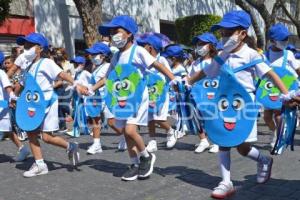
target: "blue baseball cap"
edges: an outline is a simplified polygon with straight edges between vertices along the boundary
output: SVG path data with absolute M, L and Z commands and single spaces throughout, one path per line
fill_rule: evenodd
M 0 66 L 2 66 L 5 59 L 5 57 L 3 53 L 3 52 L 0 51 Z
M 269 29 L 268 35 L 270 40 L 271 39 L 277 41 L 282 41 L 287 39 L 290 35 L 289 31 L 288 30 L 283 24 L 279 23 L 278 23 L 274 25 Z
M 86 59 L 84 57 L 80 56 L 76 56 L 75 58 L 71 59 L 71 63 L 81 64 L 85 64 L 86 63 Z
M 212 26 L 211 29 L 212 32 L 222 28 L 228 29 L 240 27 L 247 29 L 251 26 L 251 19 L 250 15 L 246 12 L 241 10 L 235 10 L 233 11 L 227 12 L 219 23 Z
M 183 49 L 180 45 L 176 44 L 175 45 L 171 45 L 167 47 L 163 53 L 161 54 L 162 56 L 167 58 L 168 57 L 177 57 L 175 58 L 182 57 L 180 58 L 184 57 L 184 53 Z
M 220 41 L 219 40 L 216 46 L 216 50 L 219 50 L 217 51 L 222 50 L 223 50 L 223 43 Z
M 138 29 L 138 25 L 137 24 L 133 18 L 127 15 L 121 15 L 113 18 L 109 23 L 102 25 L 99 26 L 98 30 L 100 34 L 105 36 L 110 35 L 110 30 L 114 28 L 122 28 L 129 32 L 133 34 L 133 35 L 137 33 Z
M 150 35 L 145 38 L 141 38 L 137 40 L 137 44 L 143 46 L 146 44 L 148 44 L 152 46 L 157 52 L 160 52 L 162 48 L 162 44 L 161 39 L 154 35 Z
M 92 47 L 91 47 L 87 49 L 85 49 L 85 51 L 86 53 L 94 55 L 95 54 L 102 54 L 106 56 L 110 55 L 111 53 L 111 51 L 109 47 L 105 44 L 101 42 L 97 42 L 93 44 Z
M 49 45 L 47 40 L 42 34 L 38 33 L 31 33 L 26 36 L 22 36 L 18 37 L 16 41 L 18 45 L 24 45 L 26 41 L 27 42 L 28 42 L 40 45 L 43 49 L 48 49 Z
M 199 41 L 201 41 L 209 43 L 213 45 L 214 46 L 216 46 L 218 42 L 217 38 L 211 33 L 207 32 L 206 32 L 202 34 L 194 37 L 192 40 L 192 44 L 194 44 L 194 45 Z
M 298 53 L 294 53 L 296 54 L 294 55 L 296 59 L 300 59 L 300 52 L 296 52 Z

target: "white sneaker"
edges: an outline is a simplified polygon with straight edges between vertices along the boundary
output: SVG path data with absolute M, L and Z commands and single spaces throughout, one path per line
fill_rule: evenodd
M 207 140 L 208 139 L 204 139 L 200 140 L 200 142 L 198 146 L 195 150 L 195 153 L 201 153 L 205 151 L 205 150 L 209 148 L 210 145 L 209 144 Z
M 166 144 L 167 148 L 173 148 L 175 145 L 176 144 L 178 135 L 178 131 L 177 131 L 173 129 L 171 129 L 168 134 L 167 138 L 167 142 Z
M 21 162 L 25 160 L 30 154 L 30 153 L 29 149 L 25 146 L 23 146 L 22 148 L 21 146 L 21 150 L 20 148 L 15 159 L 16 162 Z
M 146 150 L 151 153 L 152 153 L 158 150 L 157 145 L 157 144 L 156 140 L 151 140 L 150 142 L 149 140 L 148 146 L 147 144 Z
M 88 154 L 92 154 L 93 155 L 97 153 L 102 153 L 102 149 L 101 144 L 94 143 L 88 148 L 87 152 Z
M 185 136 L 186 134 L 186 132 L 184 131 L 178 131 L 178 135 L 177 138 L 179 139 Z
M 268 156 L 263 156 L 263 157 L 260 162 L 259 160 L 257 163 L 257 183 L 263 183 L 267 182 L 270 178 L 271 177 L 271 173 L 273 162 L 273 158 Z
M 118 150 L 121 151 L 125 151 L 127 149 L 127 145 L 124 135 L 122 135 L 119 142 L 118 146 Z
M 41 175 L 44 175 L 48 173 L 48 168 L 46 164 L 45 163 L 40 165 L 38 165 L 35 163 L 33 163 L 33 164 L 29 170 L 24 172 L 23 175 L 24 177 L 28 178 Z
M 211 197 L 217 199 L 223 199 L 232 195 L 233 193 L 234 195 L 235 190 L 233 186 L 232 182 L 227 183 L 222 181 L 223 182 L 220 182 L 218 186 L 215 188 L 214 189 L 212 193 L 211 192 Z
M 219 146 L 215 144 L 214 144 L 210 146 L 209 153 L 218 153 L 219 151 Z

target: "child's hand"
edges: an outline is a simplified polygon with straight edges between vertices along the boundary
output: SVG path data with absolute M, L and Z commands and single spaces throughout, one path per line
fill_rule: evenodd
M 183 82 L 182 81 L 182 78 L 181 77 L 177 77 L 177 75 L 174 79 L 169 82 L 169 86 L 173 87 L 179 83 Z
M 89 92 L 88 88 L 80 84 L 77 84 L 76 87 L 77 92 L 83 95 L 84 95 L 88 96 Z

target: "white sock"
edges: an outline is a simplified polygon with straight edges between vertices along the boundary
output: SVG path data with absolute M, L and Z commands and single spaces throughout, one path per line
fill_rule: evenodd
M 25 145 L 21 145 L 18 149 L 20 151 L 24 146 Z
M 218 155 L 219 159 L 220 168 L 223 181 L 223 182 L 228 183 L 230 183 L 231 182 L 230 177 L 230 165 L 231 161 L 230 156 L 230 151 L 219 151 Z
M 202 138 L 204 139 L 200 139 L 200 142 L 204 142 L 208 143 L 208 142 L 207 138 Z
M 175 130 L 172 128 L 170 128 L 167 133 L 168 134 L 173 134 Z
M 139 158 L 137 157 L 131 157 L 130 159 L 132 164 L 133 164 L 137 167 L 139 164 Z
M 38 159 L 40 160 L 35 160 L 35 161 L 37 165 L 41 165 L 45 164 L 43 159 Z
M 140 155 L 146 158 L 150 157 L 149 156 L 149 154 L 145 148 L 144 150 L 140 152 Z
M 93 140 L 94 144 L 99 144 L 100 146 L 100 138 L 94 138 Z
M 247 157 L 255 161 L 258 161 L 260 153 L 259 150 L 254 147 L 251 147 L 251 149 L 248 154 Z

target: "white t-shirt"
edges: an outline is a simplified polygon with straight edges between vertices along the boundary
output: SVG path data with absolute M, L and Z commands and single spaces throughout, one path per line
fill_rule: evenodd
M 255 66 L 239 72 L 235 73 L 237 79 L 241 84 L 248 92 L 252 92 L 256 90 L 254 81 L 255 77 L 263 77 L 267 72 L 271 70 L 270 66 L 269 66 L 265 63 L 263 62 L 256 65 Z M 246 44 L 244 44 L 240 50 L 236 52 L 232 53 L 230 53 L 228 58 L 226 59 L 225 64 L 229 65 L 230 67 L 234 69 L 251 62 L 255 60 L 262 59 L 263 57 L 258 52 L 251 48 Z M 217 62 L 213 61 L 211 65 L 207 65 L 204 69 L 205 74 L 210 78 L 215 77 L 219 74 L 220 70 L 220 66 Z
M 41 59 L 35 62 L 30 68 L 28 72 L 34 77 L 36 69 L 39 63 L 40 62 L 41 62 L 40 66 L 38 70 L 36 79 L 37 83 L 40 87 L 44 94 L 45 100 L 50 100 L 52 96 L 54 90 L 53 87 L 53 83 L 57 78 L 59 74 L 63 71 L 53 60 L 47 58 L 43 58 L 42 62 Z
M 95 81 L 96 83 L 102 79 L 103 78 L 104 78 L 110 66 L 110 63 L 105 63 L 99 66 L 93 71 L 92 75 L 95 79 Z M 104 86 L 98 89 L 101 94 L 103 95 L 104 93 L 104 87 L 106 86 Z
M 4 71 L 0 69 L 0 99 L 1 101 L 4 100 L 8 101 L 9 99 L 9 95 L 6 91 L 5 88 L 12 86 L 7 75 Z M 6 119 L 9 118 L 9 111 L 8 113 L 9 108 L 4 108 L 4 109 L 0 107 L 0 120 L 6 118 Z
M 156 57 L 155 59 L 147 50 L 140 46 L 136 46 L 132 62 L 132 64 L 138 68 L 142 76 L 144 76 L 149 70 L 148 68 L 156 61 Z M 131 47 L 123 52 L 114 54 L 112 59 L 111 62 L 109 69 L 107 73 L 108 73 L 118 64 L 126 64 L 129 62 L 129 58 L 131 53 L 131 49 L 133 48 L 133 44 Z M 118 58 L 119 56 L 119 60 L 117 60 Z
M 80 71 L 82 72 L 77 72 L 80 74 L 76 76 L 77 73 L 75 73 L 75 75 L 74 79 L 78 81 L 79 84 L 84 85 L 86 86 L 90 84 L 91 78 L 91 73 L 85 70 Z
M 158 55 L 157 57 L 157 61 L 162 64 L 170 71 L 172 71 L 170 66 L 168 62 L 165 57 Z M 155 73 L 158 73 L 159 77 L 160 75 L 165 82 L 166 80 L 166 76 L 153 67 L 149 70 Z
M 296 70 L 299 69 L 300 65 L 300 61 L 295 58 L 293 52 L 287 50 L 287 66 L 286 64 L 287 69 L 297 77 L 298 77 Z M 269 58 L 268 58 L 271 64 L 271 66 L 282 66 L 283 62 L 283 51 L 272 51 L 270 48 L 269 53 Z
M 174 75 L 175 76 L 182 77 L 187 75 L 187 73 L 183 65 L 181 64 L 175 67 L 177 68 L 174 68 L 173 66 L 172 71 Z
M 207 65 L 211 65 L 212 61 L 212 59 L 211 58 L 203 60 L 202 60 L 199 58 L 192 63 L 190 68 L 191 68 L 189 72 L 189 76 L 192 76 L 197 72 L 204 69 Z

